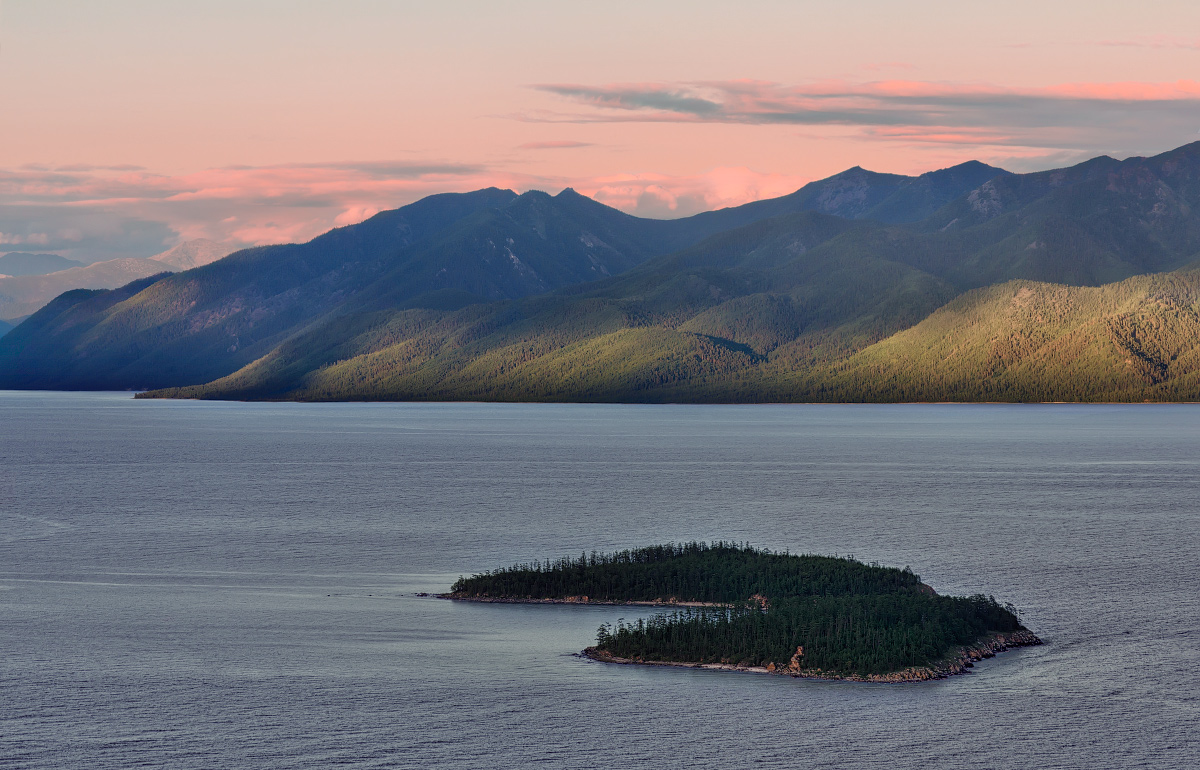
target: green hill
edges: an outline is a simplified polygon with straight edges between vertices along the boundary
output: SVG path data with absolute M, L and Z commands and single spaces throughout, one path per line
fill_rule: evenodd
M 1100 287 L 1078 287 L 1018 281 L 968 292 L 916 325 L 823 370 L 810 373 L 794 386 L 812 400 L 861 401 L 1084 401 L 1199 400 L 1200 391 L 1200 269 L 1187 269 L 1174 273 L 1140 276 Z

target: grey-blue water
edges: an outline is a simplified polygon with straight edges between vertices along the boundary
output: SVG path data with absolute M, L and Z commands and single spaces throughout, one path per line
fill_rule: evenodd
M 859 406 L 313 405 L 134 401 L 124 394 L 0 393 L 0 768 L 741 768 L 1191 768 L 1200 766 L 1200 533 L 1200 406 Z M 910 566 L 943 593 L 988 593 L 1017 605 L 1048 645 L 1006 653 L 963 676 L 921 685 L 868 685 L 713 672 L 609 666 L 574 657 L 602 622 L 643 612 L 617 608 L 458 604 L 414 594 L 445 590 L 456 576 L 534 558 L 670 541 L 720 538 Z

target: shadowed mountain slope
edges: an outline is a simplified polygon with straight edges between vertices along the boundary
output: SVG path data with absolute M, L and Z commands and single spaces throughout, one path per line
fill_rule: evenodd
M 413 309 L 346 314 L 311 328 L 253 364 L 210 385 L 176 391 L 172 395 L 249 398 L 367 399 L 656 400 L 675 388 L 732 377 L 774 361 L 821 360 L 854 350 L 917 322 L 957 293 L 945 282 L 907 266 L 866 256 L 846 258 L 837 247 L 838 240 L 855 231 L 879 226 L 812 213 L 803 213 L 768 220 L 712 237 L 684 251 L 656 259 L 613 278 L 515 302 L 468 306 L 456 311 Z
M 942 231 L 950 251 L 958 250 L 963 257 L 947 276 L 961 285 L 982 286 L 1018 277 L 1091 286 L 1119 280 L 1132 275 L 1172 270 L 1190 262 L 1200 250 L 1200 145 L 1199 141 L 1151 158 L 1131 158 L 1121 162 L 1103 156 L 1069 168 L 1031 174 L 997 176 L 939 211 L 920 226 L 925 231 Z M 968 256 L 959 244 L 971 242 L 973 232 L 984 236 L 991 245 Z

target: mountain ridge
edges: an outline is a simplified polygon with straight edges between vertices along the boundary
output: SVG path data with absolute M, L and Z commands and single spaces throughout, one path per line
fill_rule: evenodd
M 758 221 L 778 211 L 793 212 L 829 203 L 825 185 L 812 183 L 789 197 L 675 220 L 641 219 L 606 206 L 568 189 L 553 196 L 535 190 L 522 194 L 490 187 L 473 193 L 433 195 L 397 210 L 382 212 L 361 223 L 332 230 L 304 244 L 257 247 L 238 251 L 215 263 L 178 274 L 95 314 L 91 330 L 70 338 L 74 356 L 112 355 L 110 328 L 122 328 L 140 342 L 118 346 L 130 360 L 115 360 L 88 380 L 74 364 L 56 361 L 66 339 L 54 341 L 54 324 L 46 325 L 47 336 L 19 336 L 0 348 L 0 383 L 58 383 L 63 387 L 145 388 L 181 384 L 177 378 L 196 383 L 235 371 L 326 315 L 398 307 L 453 310 L 478 302 L 517 298 L 616 275 L 654 256 L 680 250 L 736 224 Z M 857 171 L 855 201 L 867 195 L 861 183 L 883 180 L 888 187 L 870 194 L 881 200 L 908 177 Z M 191 355 L 164 360 L 164 355 L 183 346 Z M 45 315 L 35 315 L 28 323 L 46 324 Z M 56 378 L 53 369 L 80 374 Z M 16 351 L 19 340 L 32 350 Z M 832 183 L 841 190 L 845 179 Z
M 0 385 L 159 387 L 158 396 L 327 400 L 430 399 L 651 401 L 874 400 L 917 391 L 910 387 L 850 388 L 846 377 L 926 378 L 945 361 L 923 358 L 924 372 L 866 364 L 883 349 L 898 357 L 897 335 L 917 334 L 962 296 L 1017 280 L 1087 292 L 1151 273 L 1172 275 L 1200 253 L 1200 142 L 1149 158 L 1096 158 L 1066 169 L 1017 175 L 972 162 L 914 177 L 877 174 L 856 167 L 782 197 L 678 220 L 645 220 L 623 214 L 567 189 L 555 195 L 494 190 L 412 203 L 433 217 L 405 207 L 299 245 L 262 247 L 107 298 L 70 297 L 29 319 L 0 342 Z M 1131 380 L 1113 393 L 1097 385 L 1078 389 L 1081 398 L 1175 398 L 1187 392 L 1190 369 L 1166 366 L 1168 386 Z M 1157 335 L 1190 339 L 1185 304 L 1157 318 Z M 1037 399 L 1037 389 L 1013 386 L 996 391 L 1018 400 Z M 1132 301 L 1148 313 L 1156 295 L 1134 292 Z M 1055 378 L 1027 370 L 1048 394 Z M 212 269 L 223 276 L 224 287 L 205 284 Z M 967 374 L 988 379 L 994 371 L 976 366 Z M 108 360 L 103 372 L 78 362 Z M 1053 360 L 1046 366 L 1072 372 L 1068 362 Z M 312 243 L 338 244 L 318 253 Z

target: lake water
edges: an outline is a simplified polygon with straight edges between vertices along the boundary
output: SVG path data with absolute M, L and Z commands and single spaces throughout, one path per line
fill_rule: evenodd
M 0 412 L 0 768 L 742 768 L 1192 768 L 1200 766 L 1200 406 L 656 406 L 408 404 L 255 404 L 134 401 L 126 394 L 1 393 Z M 445 590 L 456 577 L 522 560 L 693 539 L 726 539 L 795 552 L 836 553 L 913 569 L 942 593 L 985 593 L 1015 604 L 1047 645 L 1005 653 L 964 676 L 918 685 L 872 685 L 688 670 L 608 666 L 576 657 L 602 622 L 646 614 L 626 608 L 460 604 L 415 595 Z

